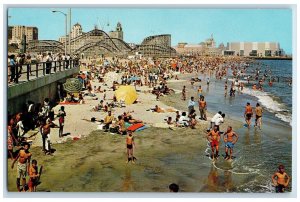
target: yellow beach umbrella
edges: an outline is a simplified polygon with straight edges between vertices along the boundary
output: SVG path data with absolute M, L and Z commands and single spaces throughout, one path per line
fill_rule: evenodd
M 125 104 L 129 105 L 133 103 L 137 100 L 137 94 L 135 88 L 132 86 L 119 86 L 119 88 L 115 91 L 115 95 L 117 99 L 117 101 L 119 101 L 121 100 L 125 102 Z

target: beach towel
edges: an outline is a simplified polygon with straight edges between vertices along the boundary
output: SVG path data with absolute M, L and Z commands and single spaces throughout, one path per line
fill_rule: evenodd
M 135 130 L 135 132 L 141 131 L 147 128 L 149 128 L 145 125 Z
M 125 122 L 125 126 L 127 130 L 129 126 L 130 127 L 132 124 Z
M 144 126 L 144 124 L 140 123 L 136 123 L 138 124 L 134 124 L 127 128 L 127 130 L 134 131 L 135 131 L 140 128 Z

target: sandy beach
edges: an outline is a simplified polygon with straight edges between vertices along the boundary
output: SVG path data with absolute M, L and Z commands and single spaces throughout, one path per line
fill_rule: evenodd
M 157 105 L 164 109 L 187 110 L 186 101 L 179 101 L 181 95 L 177 93 L 170 96 L 161 97 L 160 101 L 156 101 L 155 95 L 148 93 L 149 87 L 137 87 L 138 95 L 138 103 L 130 105 L 125 108 L 114 108 L 112 113 L 116 116 L 126 111 L 131 111 L 134 118 L 141 119 L 149 128 L 135 133 L 136 141 L 135 155 L 138 160 L 135 165 L 125 163 L 126 157 L 125 136 L 107 133 L 97 129 L 97 124 L 87 121 L 94 117 L 102 120 L 107 113 L 90 111 L 102 98 L 102 93 L 97 94 L 98 100 L 93 100 L 85 97 L 85 104 L 65 106 L 66 115 L 64 133 L 70 133 L 62 138 L 58 138 L 58 128 L 53 128 L 51 132 L 51 141 L 55 150 L 52 156 L 44 155 L 41 151 L 42 142 L 39 134 L 32 137 L 33 143 L 31 151 L 38 160 L 38 165 L 43 165 L 44 169 L 40 185 L 38 187 L 38 191 L 64 192 L 72 191 L 97 192 L 127 191 L 132 192 L 168 192 L 167 186 L 173 182 L 180 184 L 181 191 L 186 192 L 211 191 L 225 191 L 210 183 L 211 171 L 211 162 L 205 152 L 207 148 L 206 131 L 209 125 L 208 121 L 199 121 L 195 129 L 185 128 L 170 128 L 163 120 L 169 116 L 175 117 L 175 112 L 161 113 L 155 113 L 147 110 Z M 8 191 L 16 191 L 15 184 L 15 171 L 8 167 Z M 114 92 L 106 87 L 108 102 L 112 99 Z M 226 119 L 226 124 L 241 125 L 236 121 Z M 56 113 L 61 105 L 57 105 L 54 109 Z M 188 82 L 184 80 L 176 81 L 172 82 Z M 209 121 L 212 113 L 208 113 Z M 74 141 L 74 136 L 80 139 Z M 7 160 L 9 166 L 12 160 Z M 100 85 L 96 81 L 93 85 Z M 226 126 L 221 127 L 222 131 Z

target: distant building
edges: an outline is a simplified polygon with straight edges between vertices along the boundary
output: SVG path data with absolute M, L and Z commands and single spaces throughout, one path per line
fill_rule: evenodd
M 71 38 L 75 38 L 83 34 L 82 32 L 82 28 L 80 24 L 78 23 L 76 23 L 72 28 L 71 34 Z
M 178 54 L 184 55 L 188 55 L 209 56 L 214 56 L 221 55 L 223 50 L 225 50 L 223 43 L 222 45 L 221 43 L 219 47 L 216 47 L 216 43 L 213 37 L 213 35 L 211 35 L 211 37 L 205 40 L 205 41 L 198 44 L 190 44 L 183 42 L 177 43 L 179 44 L 175 47 L 174 47 Z
M 228 42 L 227 45 L 225 52 L 224 50 L 224 55 L 246 56 L 257 56 L 261 57 L 276 56 L 280 56 L 284 55 L 284 51 L 280 48 L 280 44 L 277 42 Z
M 58 41 L 61 43 L 65 43 L 67 41 L 68 43 L 68 34 L 67 36 L 63 36 L 59 37 Z
M 123 40 L 123 35 L 122 26 L 120 22 L 118 22 L 116 28 L 116 30 L 115 31 L 111 31 L 108 33 L 109 37 L 114 38 L 115 38 Z
M 82 28 L 82 27 L 79 23 L 75 23 L 77 24 L 73 25 L 70 36 L 71 36 L 71 39 L 73 39 L 82 35 L 83 35 Z M 59 37 L 58 41 L 62 43 L 68 42 L 69 36 L 70 35 L 65 35 L 67 36 L 63 36 Z
M 16 44 L 20 44 L 23 38 L 23 34 L 24 35 L 26 36 L 26 41 L 27 43 L 30 41 L 34 40 L 38 40 L 38 28 L 36 27 L 29 27 L 18 25 L 16 26 L 10 26 L 8 30 L 8 36 L 9 44 L 16 43 Z

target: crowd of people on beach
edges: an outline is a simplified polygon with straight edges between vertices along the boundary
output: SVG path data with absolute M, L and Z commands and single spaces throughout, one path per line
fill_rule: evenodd
M 55 116 L 53 109 L 53 106 L 50 102 L 49 98 L 44 98 L 43 104 L 37 103 L 30 101 L 25 105 L 23 110 L 18 113 L 13 115 L 9 115 L 8 120 L 9 120 L 7 130 L 8 128 L 8 135 L 7 139 L 8 147 L 8 154 L 13 163 L 12 162 L 11 168 L 14 168 L 15 161 L 18 161 L 17 166 L 17 191 L 36 191 L 36 187 L 39 182 L 41 169 L 38 169 L 36 159 L 32 159 L 32 155 L 29 151 L 30 145 L 32 144 L 32 140 L 30 140 L 30 137 L 35 136 L 38 132 L 41 135 L 43 144 L 42 151 L 46 154 L 50 155 L 53 151 L 51 150 L 50 133 L 51 127 L 59 127 L 59 135 L 62 135 L 63 132 L 64 116 L 66 116 L 63 106 L 61 108 L 56 117 L 59 118 L 59 126 L 53 123 Z M 33 134 L 28 133 L 29 131 L 33 131 L 38 127 L 38 131 Z M 28 183 L 26 183 L 27 174 L 29 177 Z M 20 180 L 22 177 L 22 184 L 20 184 Z
M 116 91 L 120 85 L 131 85 L 136 87 L 147 86 L 150 90 L 146 92 L 152 93 L 158 101 L 161 96 L 168 96 L 176 91 L 168 87 L 167 83 L 169 79 L 179 80 L 178 74 L 198 74 L 190 80 L 192 86 L 199 84 L 188 101 L 186 84 L 182 87 L 181 96 L 182 102 L 187 102 L 187 110 L 181 112 L 177 110 L 168 111 L 174 113 L 175 118 L 168 116 L 164 121 L 170 126 L 186 128 L 197 129 L 197 124 L 209 124 L 206 136 L 211 148 L 211 158 L 216 161 L 219 156 L 219 149 L 220 141 L 223 140 L 225 145 L 225 160 L 232 160 L 234 146 L 238 140 L 239 136 L 230 125 L 225 132 L 220 131 L 220 127 L 224 122 L 225 114 L 220 111 L 211 118 L 207 117 L 207 109 L 208 105 L 202 87 L 204 81 L 208 87 L 213 77 L 218 80 L 225 80 L 224 96 L 226 97 L 230 85 L 229 93 L 230 97 L 237 96 L 236 91 L 242 93 L 245 86 L 253 85 L 252 90 L 263 90 L 263 84 L 268 78 L 267 72 L 260 78 L 261 72 L 257 69 L 254 76 L 247 76 L 247 82 L 239 80 L 244 77 L 251 61 L 234 57 L 210 57 L 190 58 L 180 57 L 176 58 L 156 59 L 145 58 L 140 60 L 120 60 L 114 57 L 111 61 L 102 57 L 98 62 L 89 66 L 87 73 L 82 71 L 75 77 L 82 83 L 82 90 L 76 94 L 64 92 L 61 85 L 58 89 L 58 103 L 75 103 L 84 104 L 87 98 L 100 101 L 97 105 L 92 107 L 90 111 L 97 112 L 101 111 L 107 113 L 103 119 L 92 117 L 89 121 L 98 123 L 103 131 L 126 136 L 127 162 L 135 163 L 137 159 L 132 152 L 135 146 L 134 137 L 134 131 L 129 128 L 135 124 L 140 124 L 144 127 L 144 122 L 138 118 L 133 118 L 132 112 L 128 111 L 118 115 L 113 113 L 113 109 L 117 107 L 126 108 L 124 100 L 117 100 L 116 96 L 112 97 L 112 101 L 108 102 L 106 90 Z M 30 177 L 28 185 L 30 190 L 34 191 L 39 179 L 39 175 L 37 167 L 37 160 L 31 160 L 32 155 L 29 151 L 30 144 L 24 136 L 30 130 L 38 128 L 43 140 L 42 151 L 51 156 L 51 128 L 55 127 L 59 128 L 59 137 L 63 137 L 63 132 L 66 113 L 63 105 L 55 115 L 50 99 L 46 98 L 41 105 L 32 102 L 28 102 L 26 110 L 8 118 L 8 153 L 14 165 L 18 159 L 18 168 L 17 187 L 19 191 L 26 191 L 26 173 L 28 172 Z M 255 112 L 255 127 L 262 128 L 263 109 L 258 102 L 254 110 L 248 102 L 244 114 L 246 124 L 245 127 L 250 128 L 252 116 Z M 272 178 L 280 193 L 288 185 L 289 177 L 283 170 L 281 166 L 278 172 Z M 112 78 L 111 87 L 103 80 L 111 71 L 121 75 L 120 79 Z M 68 60 L 69 55 L 58 54 L 53 58 L 50 53 L 51 60 Z M 159 113 L 167 112 L 156 104 L 151 111 Z M 170 190 L 178 191 L 178 185 L 170 185 Z M 229 70 L 234 78 L 231 82 L 228 78 Z M 102 85 L 92 87 L 92 80 Z M 42 61 L 46 60 L 43 55 L 38 57 Z M 10 63 L 14 65 L 14 58 L 10 58 Z M 53 122 L 58 117 L 58 126 Z M 22 178 L 22 190 L 20 186 L 20 178 Z M 196 110 L 197 105 L 199 110 L 199 117 Z M 14 81 L 13 75 L 9 81 Z M 267 85 L 272 85 L 273 79 Z

